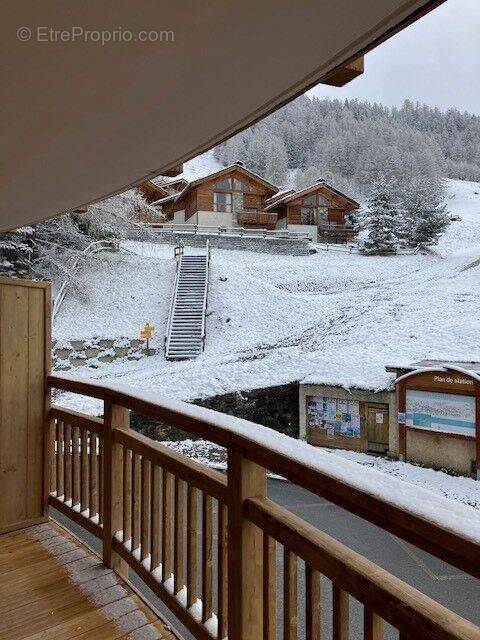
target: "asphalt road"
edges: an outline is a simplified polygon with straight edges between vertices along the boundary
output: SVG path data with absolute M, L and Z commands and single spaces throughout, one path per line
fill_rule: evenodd
M 331 503 L 287 482 L 269 479 L 268 495 L 273 500 L 320 529 L 447 607 L 480 626 L 480 582 L 422 551 L 370 524 Z M 330 637 L 331 621 L 331 583 L 322 577 L 322 625 L 326 638 Z M 133 579 L 137 586 L 184 637 L 190 640 L 191 636 L 154 595 L 140 581 Z M 362 607 L 352 599 L 350 610 L 351 640 L 363 638 L 362 623 Z M 73 531 L 98 550 L 99 544 L 89 534 L 69 523 Z M 280 547 L 277 559 L 278 569 L 278 593 L 282 594 L 282 555 Z M 299 602 L 303 604 L 303 563 L 299 563 Z M 300 606 L 299 615 L 299 638 L 303 637 L 303 626 L 304 612 Z M 397 639 L 397 633 L 387 627 L 385 638 Z M 66 519 L 56 511 L 54 516 L 61 522 L 66 523 Z M 279 611 L 279 627 L 283 622 Z

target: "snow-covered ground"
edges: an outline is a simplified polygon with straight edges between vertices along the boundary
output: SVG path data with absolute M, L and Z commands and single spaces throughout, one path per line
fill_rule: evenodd
M 194 361 L 168 363 L 161 354 L 133 362 L 116 362 L 97 369 L 74 369 L 79 376 L 128 383 L 133 387 L 165 393 L 184 400 L 302 380 L 383 389 L 392 379 L 385 371 L 385 364 L 406 364 L 419 359 L 480 360 L 478 329 L 480 325 L 480 266 L 472 266 L 480 257 L 480 184 L 449 180 L 449 209 L 463 218 L 452 223 L 432 255 L 402 255 L 386 257 L 369 257 L 334 249 L 303 257 L 285 256 L 213 249 L 212 254 L 205 353 Z M 156 325 L 154 344 L 162 346 L 175 268 L 171 246 L 126 241 L 123 254 L 101 254 L 83 274 L 90 292 L 87 300 L 68 295 L 54 325 L 54 336 L 60 339 L 135 336 L 146 321 Z
M 463 219 L 452 223 L 432 255 L 402 255 L 386 257 L 368 257 L 319 247 L 319 253 L 304 257 L 281 256 L 239 251 L 212 250 L 206 349 L 200 358 L 185 362 L 167 362 L 162 355 L 145 358 L 137 362 L 119 361 L 96 369 L 76 368 L 71 374 L 107 385 L 127 385 L 132 392 L 158 398 L 161 394 L 184 400 L 302 380 L 382 389 L 392 381 L 385 371 L 385 364 L 404 364 L 420 359 L 480 360 L 478 329 L 480 325 L 480 184 L 449 180 L 449 209 Z M 89 292 L 88 299 L 68 294 L 54 326 L 54 336 L 61 340 L 94 337 L 135 337 L 147 320 L 156 326 L 155 343 L 163 343 L 175 266 L 172 246 L 126 242 L 122 253 L 100 255 L 82 272 Z M 471 518 L 464 509 L 480 506 L 478 483 L 410 465 L 350 452 L 327 452 L 257 427 L 231 418 L 232 428 L 243 430 L 254 440 L 267 441 L 269 445 L 330 473 L 418 513 L 428 513 L 431 518 L 480 541 L 480 514 L 473 530 Z M 101 402 L 65 394 L 55 402 L 88 412 L 100 412 Z M 211 458 L 211 450 L 195 445 L 197 453 Z M 358 464 L 373 468 L 358 474 Z M 221 451 L 214 454 L 221 461 Z

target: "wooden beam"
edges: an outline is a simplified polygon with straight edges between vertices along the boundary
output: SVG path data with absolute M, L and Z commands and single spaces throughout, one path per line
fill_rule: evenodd
M 323 84 L 331 86 L 341 87 L 347 84 L 360 75 L 362 75 L 364 71 L 364 56 L 362 56 L 345 65 L 335 69 L 322 78 L 320 82 Z
M 171 169 L 164 171 L 162 175 L 168 177 L 175 177 L 183 173 L 183 164 L 178 164 L 180 165 L 173 166 Z
M 228 515 L 228 543 L 230 551 L 228 555 L 228 631 L 230 640 L 259 639 L 263 637 L 263 535 L 261 530 L 245 517 L 244 504 L 246 499 L 253 496 L 266 496 L 266 470 L 258 465 L 245 459 L 242 448 L 230 447 L 228 453 L 228 486 L 231 498 Z

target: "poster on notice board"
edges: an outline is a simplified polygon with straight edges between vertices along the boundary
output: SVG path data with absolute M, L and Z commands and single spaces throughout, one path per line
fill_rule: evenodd
M 323 396 L 315 396 L 309 398 L 307 402 L 307 424 L 310 429 L 322 429 L 326 431 L 325 436 L 330 440 L 334 440 L 337 436 L 352 438 L 360 438 L 361 434 L 360 412 L 358 401 L 339 399 Z

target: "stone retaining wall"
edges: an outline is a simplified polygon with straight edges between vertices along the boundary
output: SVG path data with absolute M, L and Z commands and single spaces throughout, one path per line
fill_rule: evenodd
M 58 371 L 70 369 L 81 366 L 96 368 L 102 363 L 110 363 L 118 359 L 137 360 L 147 355 L 155 355 L 161 350 L 158 346 L 151 348 L 147 354 L 144 341 L 139 339 L 125 338 L 108 339 L 104 338 L 93 338 L 84 340 L 58 341 L 53 341 L 53 368 Z
M 163 231 L 157 232 L 155 236 L 158 242 L 168 244 L 178 244 L 181 240 L 185 246 L 200 247 L 204 247 L 208 238 L 211 247 L 224 249 L 254 251 L 265 253 L 304 256 L 309 254 L 309 242 L 305 239 L 267 238 L 245 237 L 229 235 L 211 234 L 206 234 L 200 233 L 196 234 Z

